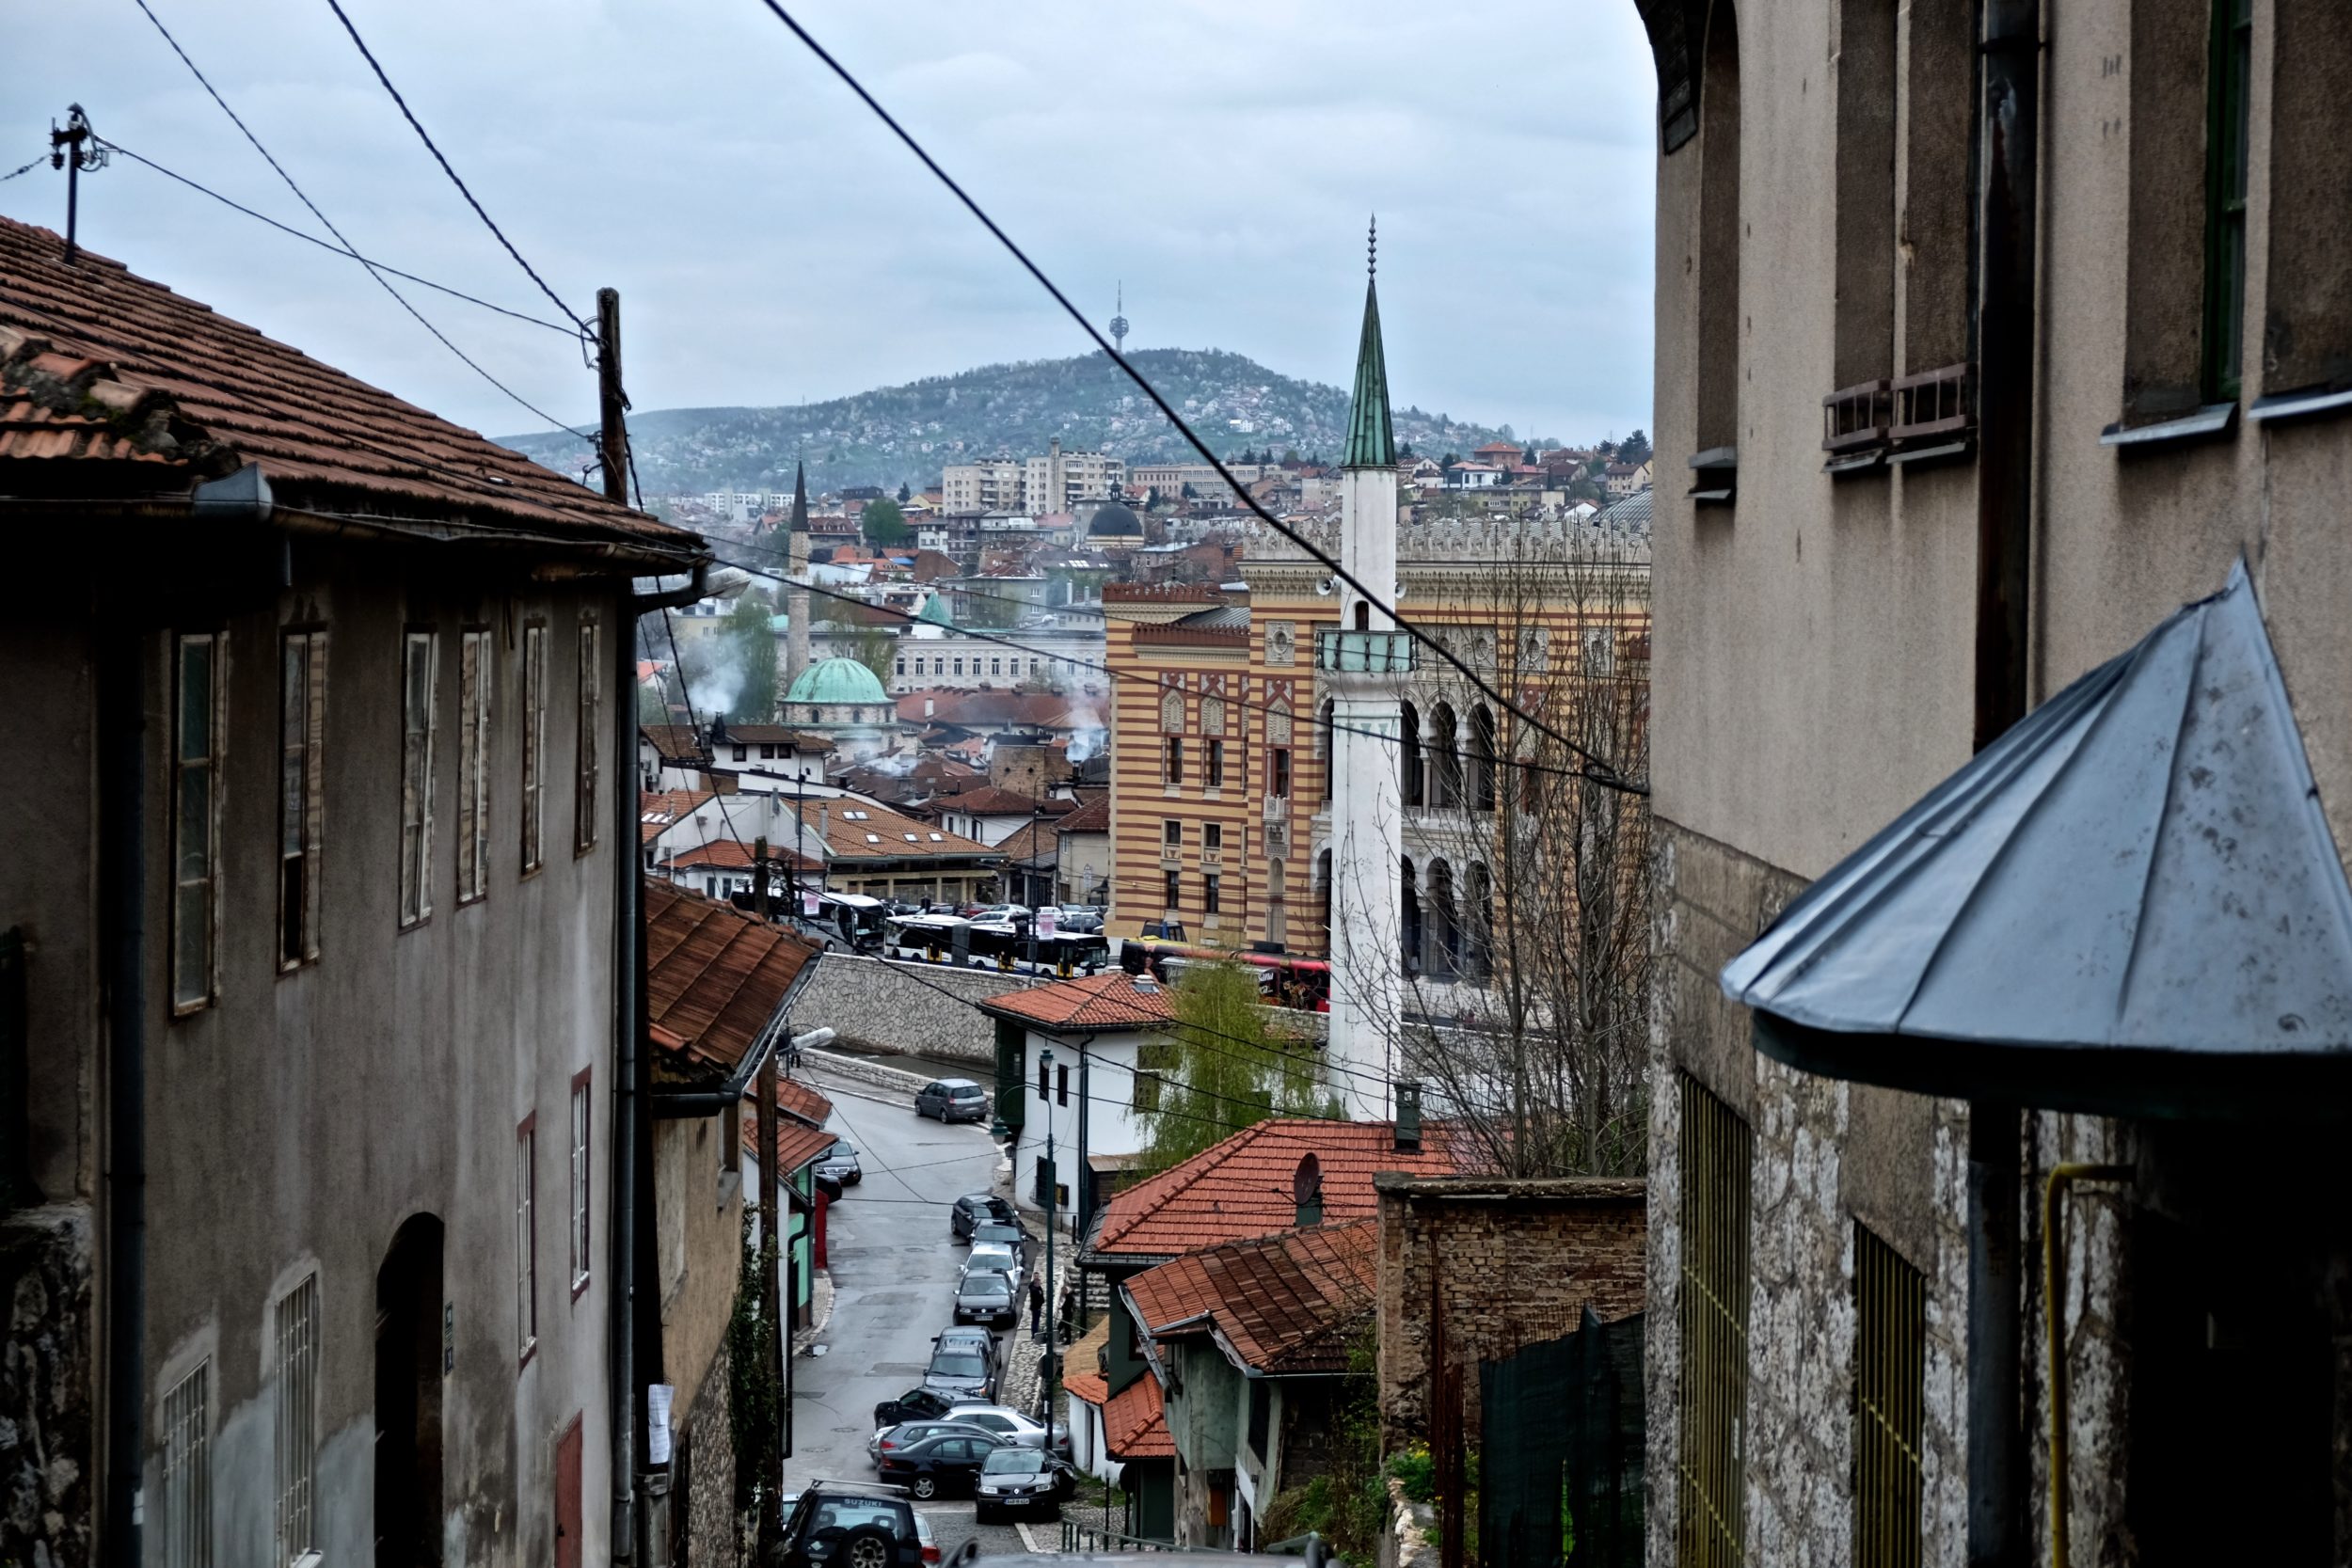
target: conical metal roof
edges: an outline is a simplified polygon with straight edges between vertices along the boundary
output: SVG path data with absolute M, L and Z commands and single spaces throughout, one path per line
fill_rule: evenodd
M 804 465 L 796 463 L 795 487 L 787 531 L 805 533 L 809 531 L 809 518 L 804 474 Z
M 1941 1095 L 2004 1098 L 2037 1106 L 2123 1116 L 2344 1115 L 2352 1110 L 2352 888 L 2326 820 L 2266 630 L 2242 563 L 2219 594 L 2179 610 L 2127 653 L 2082 677 L 2003 736 L 1809 889 L 1720 976 L 1724 994 L 1756 1009 L 1756 1048 L 1808 1071 Z
M 1393 467 L 1396 460 L 1375 287 L 1368 278 L 1364 316 L 1353 389 L 1347 436 L 1342 459 L 1342 467 Z

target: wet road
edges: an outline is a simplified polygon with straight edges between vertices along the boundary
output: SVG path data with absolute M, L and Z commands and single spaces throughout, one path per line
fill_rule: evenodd
M 785 1463 L 787 1492 L 818 1478 L 871 1481 L 876 1472 L 866 1452 L 874 1404 L 917 1386 L 930 1352 L 930 1338 L 952 1322 L 952 1289 L 965 1248 L 949 1234 L 949 1206 L 959 1195 L 988 1190 L 997 1153 L 984 1130 L 967 1124 L 949 1127 L 914 1116 L 911 1106 L 882 1103 L 812 1074 L 835 1103 L 831 1127 L 858 1146 L 864 1176 L 829 1212 L 828 1264 L 836 1300 L 818 1354 L 803 1354 L 792 1362 L 793 1455 Z M 977 1533 L 969 1499 L 920 1503 L 946 1557 Z M 977 1530 L 986 1551 L 1020 1551 L 1026 1548 L 1012 1527 L 993 1524 Z M 1052 1532 L 1051 1524 L 1032 1523 L 1032 1530 Z

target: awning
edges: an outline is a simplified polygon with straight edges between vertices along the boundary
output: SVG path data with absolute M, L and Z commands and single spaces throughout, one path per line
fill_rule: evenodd
M 2352 890 L 2325 818 L 2267 633 L 2241 563 L 2220 594 L 2183 607 L 2134 648 L 2054 696 L 1806 891 L 1720 977 L 1725 995 L 1755 1009 L 1756 1049 L 1809 1072 L 1938 1095 L 2009 1099 L 2033 1106 L 2122 1116 L 2344 1115 L 2352 1110 Z

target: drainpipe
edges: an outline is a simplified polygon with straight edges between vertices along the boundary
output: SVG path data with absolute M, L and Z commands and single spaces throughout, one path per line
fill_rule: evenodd
M 107 1276 L 103 1286 L 106 1370 L 104 1542 L 109 1561 L 140 1562 L 145 1391 L 144 1206 L 145 850 L 146 660 L 154 643 L 140 636 L 102 639 L 97 711 L 100 826 L 100 935 L 107 1039 Z
M 2042 1222 L 2044 1309 L 2049 1384 L 2049 1533 L 2051 1568 L 2069 1568 L 2068 1384 L 2064 1351 L 2064 1295 L 2063 1198 L 2066 1189 L 2078 1180 L 2125 1184 L 2135 1179 L 2135 1169 L 2124 1164 L 2058 1164 L 2048 1173 L 2043 1193 Z
M 2029 707 L 2029 647 L 2037 319 L 2038 183 L 2042 0 L 1982 0 L 1977 341 L 1979 455 L 1974 743 L 1980 751 L 2019 721 Z M 1966 1560 L 1971 1568 L 2020 1568 L 2026 1558 L 2021 1267 L 2021 1113 L 2013 1103 L 1975 1101 L 1970 1107 L 1967 1209 L 1969 1249 L 1967 1438 L 1968 1513 Z

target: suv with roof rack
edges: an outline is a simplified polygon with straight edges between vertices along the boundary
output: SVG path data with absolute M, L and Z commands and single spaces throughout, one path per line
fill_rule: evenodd
M 938 1560 L 936 1545 L 927 1545 L 921 1522 L 903 1489 L 874 1482 L 813 1481 L 795 1497 L 787 1499 L 779 1562 L 786 1568 L 923 1568 Z

